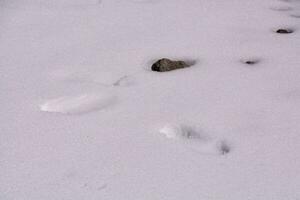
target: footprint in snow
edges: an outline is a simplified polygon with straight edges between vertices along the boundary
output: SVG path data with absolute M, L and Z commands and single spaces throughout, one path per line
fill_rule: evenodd
M 242 63 L 250 66 L 251 65 L 255 65 L 260 63 L 261 61 L 261 59 L 256 57 L 251 57 L 249 58 L 243 58 L 239 61 Z
M 132 2 L 137 3 L 142 3 L 151 4 L 159 2 L 161 0 L 132 0 Z
M 292 28 L 281 28 L 274 30 L 275 33 L 282 34 L 290 34 L 294 32 L 295 30 Z
M 293 8 L 289 6 L 285 6 L 284 5 L 280 6 L 274 6 L 270 7 L 271 10 L 276 11 L 284 12 L 293 10 Z
M 289 3 L 297 2 L 299 0 L 280 0 L 278 1 Z
M 46 101 L 42 104 L 40 106 L 40 110 L 46 112 L 58 113 L 65 114 L 79 114 L 100 110 L 112 105 L 114 103 L 115 99 L 114 97 L 110 95 L 98 94 L 81 94 L 83 95 L 75 96 L 64 96 L 52 99 Z
M 300 14 L 291 14 L 290 17 L 296 18 L 300 18 Z
M 201 134 L 195 129 L 185 125 L 174 125 L 168 124 L 158 131 L 168 139 L 171 139 L 177 141 L 202 154 L 213 155 L 223 155 L 227 154 L 231 151 L 231 147 L 226 141 L 222 140 L 215 140 L 211 138 L 205 136 Z

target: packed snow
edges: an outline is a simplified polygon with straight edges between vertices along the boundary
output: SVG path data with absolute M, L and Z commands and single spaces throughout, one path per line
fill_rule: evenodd
M 40 105 L 40 109 L 41 111 L 50 112 L 56 112 L 64 114 L 76 114 L 83 113 L 100 109 L 110 105 L 113 101 L 113 97 L 107 96 L 103 96 L 100 94 L 82 94 L 84 95 L 77 96 L 71 97 L 73 96 L 62 97 L 51 99 Z
M 152 200 L 156 199 L 173 200 L 242 200 L 300 200 L 300 194 L 300 0 L 125 0 L 0 0 L 0 173 L 0 200 L 65 200 Z M 162 73 L 151 71 L 151 64 L 162 58 L 192 62 L 192 67 Z

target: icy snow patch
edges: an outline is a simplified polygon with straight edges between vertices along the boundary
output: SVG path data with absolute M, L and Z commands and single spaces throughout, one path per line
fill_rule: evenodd
M 105 108 L 106 107 L 113 103 L 113 96 L 100 94 L 81 94 L 83 95 L 75 96 L 65 96 L 53 99 L 48 100 L 40 106 L 40 110 L 42 111 L 49 112 L 53 112 L 65 114 L 77 114 L 89 112 Z

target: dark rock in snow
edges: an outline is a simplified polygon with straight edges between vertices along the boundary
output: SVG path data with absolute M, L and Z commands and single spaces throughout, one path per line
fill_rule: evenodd
M 286 34 L 293 33 L 293 30 L 291 29 L 279 29 L 275 32 L 281 34 Z
M 151 68 L 152 71 L 162 72 L 166 72 L 169 71 L 183 68 L 191 66 L 186 63 L 187 62 L 181 61 L 173 61 L 169 59 L 165 58 L 162 58 L 154 63 Z

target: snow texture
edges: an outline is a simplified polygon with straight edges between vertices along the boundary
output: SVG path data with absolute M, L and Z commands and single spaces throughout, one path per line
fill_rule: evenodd
M 300 169 L 300 1 L 296 0 L 97 0 L 0 0 L 0 200 L 184 200 L 300 200 Z M 165 73 L 151 72 L 151 64 L 161 58 L 190 61 L 194 66 Z M 285 34 L 276 32 L 281 29 L 292 30 Z
M 205 135 L 195 128 L 185 125 L 174 125 L 168 124 L 158 131 L 166 137 L 166 138 L 176 140 L 180 142 L 188 148 L 192 148 L 193 150 L 198 152 L 202 154 L 213 155 L 224 155 L 230 152 L 231 150 L 231 145 L 229 145 L 227 141 L 213 139 L 209 136 Z
M 83 94 L 83 95 L 72 97 L 61 97 L 53 99 L 48 100 L 40 106 L 40 110 L 42 111 L 49 112 L 55 112 L 65 114 L 78 114 L 97 110 L 102 109 L 110 105 L 113 101 L 113 97 L 109 96 L 105 96 L 97 94 Z

